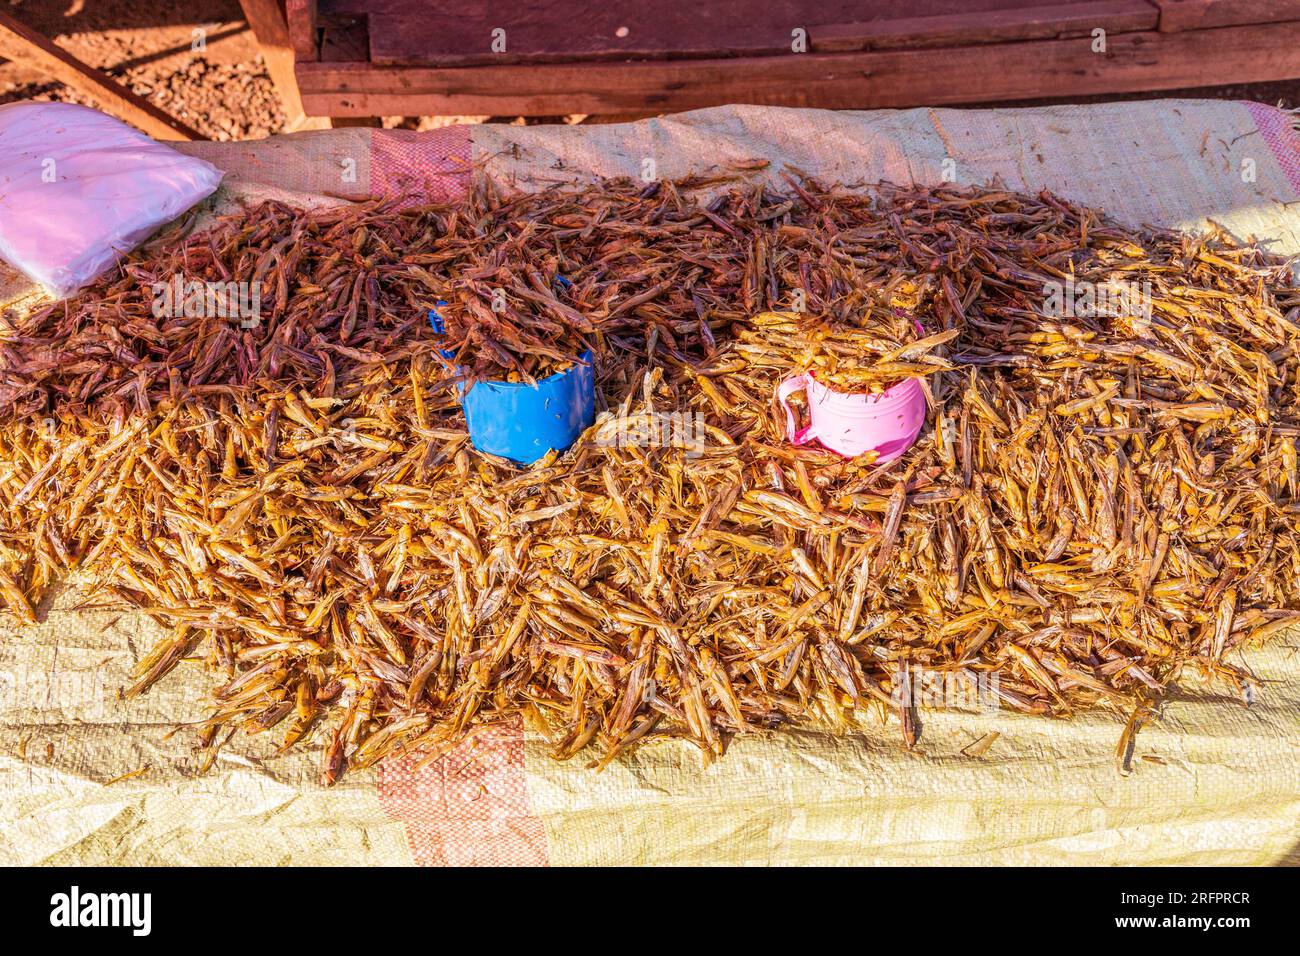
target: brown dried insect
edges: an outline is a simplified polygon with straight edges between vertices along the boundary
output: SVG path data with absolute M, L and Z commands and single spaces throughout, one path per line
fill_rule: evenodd
M 140 663 L 127 695 L 142 693 L 184 659 L 201 658 L 216 676 L 213 714 L 202 732 L 207 765 L 235 729 L 321 743 L 326 781 L 400 751 L 439 753 L 486 727 L 523 716 L 565 759 L 593 747 L 597 767 L 657 738 L 686 738 L 711 760 L 733 735 L 801 723 L 844 729 L 870 708 L 897 713 L 909 745 L 921 730 L 900 687 L 919 675 L 982 682 L 1002 707 L 1059 715 L 1097 704 L 1144 716 L 1180 668 L 1250 689 L 1229 652 L 1288 627 L 1300 612 L 1300 544 L 1295 533 L 1299 299 L 1275 259 L 1223 237 L 1131 232 L 1049 194 L 886 186 L 871 194 L 790 181 L 789 188 L 697 182 L 614 183 L 503 198 L 484 186 L 466 205 L 399 208 L 377 203 L 308 214 L 270 202 L 195 236 L 169 235 L 92 290 L 0 329 L 0 602 L 28 621 L 47 586 L 76 567 L 173 629 Z M 591 348 L 605 416 L 570 450 L 522 470 L 472 450 L 452 383 L 548 374 Z M 781 376 L 812 368 L 840 387 L 872 388 L 921 377 L 929 393 L 931 424 L 908 455 L 886 466 L 785 443 L 770 399 Z M 257 278 L 265 288 L 259 320 L 247 326 L 216 315 L 156 314 L 151 288 L 178 275 L 209 283 Z M 447 321 L 439 337 L 425 317 L 436 306 Z

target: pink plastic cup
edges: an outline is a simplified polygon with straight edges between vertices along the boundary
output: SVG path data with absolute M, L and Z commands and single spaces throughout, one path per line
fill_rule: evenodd
M 816 381 L 810 371 L 782 381 L 777 390 L 777 398 L 787 416 L 787 438 L 797 446 L 815 440 L 828 449 L 846 457 L 855 457 L 872 450 L 879 452 L 877 464 L 890 462 L 902 455 L 915 441 L 925 420 L 927 397 L 918 379 L 909 378 L 877 394 L 845 393 L 837 392 Z M 788 402 L 789 396 L 798 391 L 806 392 L 809 420 L 808 426 L 797 430 L 794 414 Z

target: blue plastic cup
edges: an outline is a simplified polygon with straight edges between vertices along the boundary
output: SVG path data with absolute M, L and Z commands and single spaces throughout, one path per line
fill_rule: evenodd
M 580 358 L 580 364 L 542 380 L 535 385 L 480 380 L 460 396 L 471 440 L 477 450 L 526 465 L 535 462 L 552 450 L 566 451 L 595 421 L 593 354 L 588 350 Z M 435 334 L 445 334 L 445 324 L 437 309 L 429 311 L 428 317 Z M 454 352 L 442 350 L 444 357 L 453 358 Z M 437 307 L 446 307 L 446 301 L 438 301 Z
M 574 367 L 538 381 L 536 385 L 480 380 L 460 397 L 472 443 L 478 450 L 526 465 L 535 462 L 553 449 L 562 452 L 568 449 L 595 420 L 594 370 L 591 351 L 586 351 Z

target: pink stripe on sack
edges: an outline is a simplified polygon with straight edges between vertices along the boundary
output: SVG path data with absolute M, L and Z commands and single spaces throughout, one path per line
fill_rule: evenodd
M 469 192 L 471 165 L 471 141 L 470 126 L 458 125 L 424 132 L 401 130 L 376 130 L 372 133 L 370 151 L 370 191 L 377 196 L 397 196 L 406 195 L 427 201 L 449 201 L 461 198 Z
M 1295 119 L 1291 114 L 1277 108 L 1258 102 L 1244 101 L 1261 135 L 1274 154 L 1294 191 L 1300 196 L 1300 135 L 1293 126 Z
M 389 817 L 404 824 L 415 862 L 421 866 L 545 866 L 549 861 L 545 831 L 538 817 L 531 811 L 527 792 L 522 725 L 517 723 L 488 729 L 422 769 L 415 769 L 423 756 L 415 753 L 379 763 L 379 802 Z

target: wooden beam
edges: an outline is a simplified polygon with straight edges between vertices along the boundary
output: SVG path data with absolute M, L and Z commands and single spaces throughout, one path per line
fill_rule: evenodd
M 1093 29 L 1102 28 L 1109 34 L 1156 29 L 1159 12 L 1146 0 L 1084 0 L 1066 4 L 1046 4 L 1029 8 L 1012 8 L 828 25 L 810 27 L 810 47 L 815 52 L 840 52 L 865 49 L 914 48 L 925 46 L 958 46 L 967 44 L 1017 40 L 1048 39 L 1069 35 L 1090 34 Z
M 316 0 L 285 0 L 285 12 L 290 42 L 298 62 L 311 62 L 319 59 Z
M 459 67 L 463 66 L 693 58 L 768 55 L 791 51 L 791 29 L 801 23 L 791 8 L 799 6 L 798 0 L 711 0 L 707 3 L 674 2 L 644 3 L 618 2 L 591 3 L 580 0 L 549 0 L 508 4 L 461 0 L 435 0 L 426 5 L 412 2 L 381 6 L 369 13 L 370 62 L 387 66 Z M 493 47 L 496 30 L 508 44 L 497 52 Z
M 1148 0 L 915 0 L 710 0 L 706 3 L 672 0 L 649 3 L 621 0 L 592 3 L 581 0 L 517 0 L 510 4 L 477 0 L 319 0 L 320 21 L 343 12 L 369 17 L 370 62 L 384 66 L 452 67 L 522 63 L 720 58 L 791 54 L 794 28 L 803 29 L 813 52 L 832 52 L 893 47 L 942 46 L 1067 36 L 1102 27 L 1109 33 L 1156 28 L 1158 13 Z
M 31 61 L 40 66 L 54 79 L 91 98 L 107 112 L 136 126 L 155 139 L 178 141 L 207 139 L 201 133 L 168 114 L 120 84 L 108 75 L 84 63 L 50 40 L 4 12 L 0 12 L 0 56 L 18 62 Z
M 1223 26 L 1289 21 L 1300 21 L 1300 0 L 1151 0 L 1159 10 L 1159 30 L 1166 32 L 1211 28 Z M 1300 46 L 1300 35 L 1293 34 L 1296 43 Z
M 368 29 L 368 17 L 354 17 L 350 18 L 336 17 L 321 23 L 319 30 L 319 61 L 369 61 L 370 47 Z
M 305 115 L 294 70 L 295 58 L 285 17 L 277 0 L 239 0 L 245 17 L 254 34 L 286 117 L 286 131 L 327 128 L 328 124 L 324 118 L 310 118 Z
M 1234 27 L 1177 33 L 1141 32 L 1109 36 L 1106 53 L 1092 53 L 1092 37 L 908 50 L 681 61 L 483 66 L 463 68 L 379 68 L 363 63 L 298 63 L 298 74 L 305 105 L 310 112 L 340 116 L 411 115 L 526 115 L 599 114 L 693 109 L 728 103 L 779 105 L 839 109 L 913 106 L 1088 95 L 1300 78 L 1295 32 L 1290 24 Z

